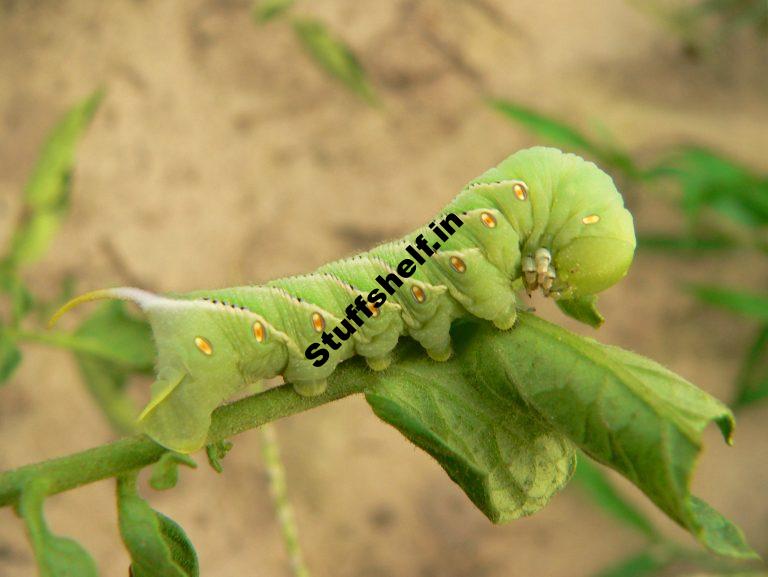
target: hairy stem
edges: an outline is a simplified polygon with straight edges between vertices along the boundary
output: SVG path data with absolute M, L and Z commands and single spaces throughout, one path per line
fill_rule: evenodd
M 137 435 L 70 455 L 26 466 L 0 473 L 0 506 L 15 505 L 23 489 L 32 480 L 44 478 L 50 482 L 47 493 L 51 495 L 142 468 L 158 460 L 168 450 L 143 435 Z M 295 393 L 290 385 L 283 385 L 218 408 L 214 413 L 208 439 L 209 443 L 221 441 L 240 433 L 286 416 L 293 415 L 362 391 L 365 384 L 346 376 L 347 371 L 340 369 L 334 375 L 333 384 L 324 394 L 314 397 L 302 397 Z

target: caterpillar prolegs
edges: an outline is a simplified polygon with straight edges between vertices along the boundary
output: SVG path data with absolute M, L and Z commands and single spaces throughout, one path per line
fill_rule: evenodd
M 152 399 L 139 417 L 144 431 L 162 445 L 180 452 L 191 452 L 204 445 L 212 411 L 249 383 L 280 375 L 304 396 L 323 393 L 327 379 L 339 363 L 357 354 L 365 358 L 372 370 L 384 370 L 401 335 L 414 338 L 434 360 L 446 360 L 451 354 L 449 327 L 456 318 L 472 316 L 492 322 L 500 329 L 511 329 L 516 317 L 516 290 L 541 290 L 545 295 L 566 301 L 596 294 L 620 280 L 628 270 L 636 246 L 632 219 L 610 177 L 590 162 L 555 149 L 538 147 L 517 152 L 469 183 L 432 222 L 399 240 L 382 244 L 365 253 L 327 264 L 311 274 L 274 280 L 264 285 L 160 295 L 125 286 L 86 294 L 65 305 L 53 319 L 80 302 L 106 297 L 135 301 L 149 318 L 158 350 L 157 379 L 152 388 Z

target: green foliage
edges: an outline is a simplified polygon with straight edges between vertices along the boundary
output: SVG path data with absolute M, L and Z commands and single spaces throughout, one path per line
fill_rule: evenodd
M 152 467 L 152 472 L 149 483 L 151 487 L 157 490 L 167 490 L 176 486 L 179 476 L 178 467 L 182 465 L 192 468 L 197 468 L 197 464 L 190 456 L 169 451 L 162 456 Z
M 94 562 L 87 552 L 73 540 L 54 535 L 49 529 L 44 518 L 43 505 L 46 495 L 47 484 L 45 478 L 40 478 L 24 488 L 19 504 L 19 513 L 25 522 L 29 538 L 33 548 L 39 572 L 40 577 L 97 577 L 97 570 Z
M 136 472 L 118 478 L 117 489 L 119 525 L 123 541 L 131 556 L 131 576 L 136 577 L 199 577 L 199 567 L 196 552 L 184 531 L 174 521 L 152 509 L 138 494 L 136 483 Z
M 22 357 L 21 352 L 11 337 L 7 335 L 2 326 L 0 324 L 0 386 L 7 382 L 13 374 L 20 363 Z
M 76 144 L 89 124 L 104 94 L 100 90 L 71 109 L 59 122 L 50 133 L 35 167 L 25 189 L 25 211 L 20 225 L 14 233 L 6 260 L 15 267 L 31 263 L 39 259 L 46 251 L 67 209 L 70 184 Z
M 681 146 L 662 152 L 646 167 L 640 167 L 626 150 L 612 143 L 603 144 L 565 123 L 519 104 L 497 98 L 488 102 L 490 106 L 512 121 L 551 143 L 578 150 L 611 168 L 631 185 L 653 186 L 671 182 L 677 194 L 675 201 L 686 219 L 685 229 L 678 235 L 640 234 L 638 240 L 641 248 L 649 249 L 696 252 L 716 250 L 753 249 L 768 252 L 768 175 L 758 173 L 710 150 L 699 147 Z M 737 384 L 737 406 L 743 406 L 768 397 L 768 345 L 760 332 L 745 357 Z M 724 288 L 699 286 L 693 288 L 693 294 L 702 301 L 763 322 L 768 321 L 768 299 L 764 295 L 740 293 Z M 592 326 L 599 325 L 602 318 L 596 310 L 592 311 L 585 304 L 557 301 L 564 313 Z
M 370 105 L 378 105 L 378 99 L 365 70 L 351 47 L 338 35 L 334 33 L 322 22 L 314 18 L 306 17 L 292 17 L 290 21 L 297 40 L 315 64 L 329 76 Z M 262 24 L 285 17 L 297 0 L 260 0 L 253 6 L 253 18 L 257 23 Z
M 712 151 L 696 147 L 681 147 L 673 152 L 665 167 L 668 175 L 676 179 L 682 190 L 681 207 L 692 220 L 696 219 L 705 208 L 709 208 L 742 225 L 749 227 L 756 227 L 768 225 L 768 179 Z
M 549 117 L 534 110 L 508 100 L 498 99 L 490 99 L 487 104 L 508 119 L 519 124 L 552 144 L 567 150 L 580 151 L 587 154 L 605 166 L 620 170 L 628 176 L 639 177 L 641 172 L 627 152 L 622 150 L 612 143 L 601 143 L 589 138 L 577 129 L 562 122 Z
M 594 577 L 643 577 L 657 573 L 669 563 L 669 558 L 666 556 L 662 556 L 650 550 L 647 550 L 631 556 L 597 573 Z
M 20 279 L 10 261 L 7 260 L 0 262 L 0 293 L 5 293 L 10 298 L 10 314 L 9 325 L 12 327 L 17 327 L 23 318 L 32 311 L 35 303 L 34 298 L 29 290 L 21 279 Z
M 758 401 L 768 398 L 768 297 L 760 294 L 744 292 L 722 287 L 707 285 L 691 285 L 689 289 L 695 297 L 705 303 L 740 315 L 757 321 L 761 324 L 752 343 L 748 349 L 741 367 L 736 385 L 736 397 L 733 405 L 739 407 L 746 406 Z
M 485 324 L 466 323 L 455 328 L 456 357 L 445 363 L 436 363 L 425 357 L 415 344 L 405 341 L 399 346 L 395 365 L 383 373 L 372 373 L 359 358 L 344 364 L 333 374 L 329 391 L 320 397 L 299 397 L 286 385 L 217 409 L 209 442 L 214 447 L 237 431 L 363 390 L 375 413 L 433 456 L 485 514 L 497 523 L 536 511 L 570 479 L 574 464 L 574 446 L 628 478 L 664 511 L 712 551 L 735 559 L 755 556 L 736 527 L 688 491 L 704 427 L 715 420 L 729 440 L 733 423 L 731 413 L 724 405 L 657 364 L 632 353 L 572 334 L 532 315 L 521 312 L 517 328 L 502 333 Z M 39 478 L 61 491 L 112 474 L 119 477 L 118 492 L 121 533 L 132 558 L 134 575 L 197 575 L 197 558 L 182 529 L 151 509 L 136 493 L 136 470 L 160 459 L 153 485 L 172 486 L 179 457 L 159 451 L 146 439 L 122 442 L 44 464 L 0 474 L 0 503 L 6 503 L 22 487 L 21 509 L 40 526 L 37 503 L 46 492 L 26 492 Z M 650 536 L 655 535 L 652 525 L 608 487 L 595 468 L 587 466 L 581 468 L 582 485 L 600 493 L 601 503 L 618 517 Z M 70 557 L 74 568 L 85 563 L 82 550 L 71 542 L 48 547 L 38 535 L 36 545 L 46 563 L 67 564 Z M 649 559 L 641 554 L 612 569 L 616 575 L 641 575 L 662 558 Z
M 597 329 L 604 323 L 605 319 L 597 308 L 597 302 L 598 298 L 595 294 L 573 299 L 559 299 L 555 301 L 559 309 L 568 316 L 578 321 Z
M 768 8 L 763 0 L 697 0 L 693 3 L 671 14 L 669 18 L 692 49 L 696 51 L 700 50 L 711 49 L 719 43 L 726 41 L 734 35 L 739 29 L 748 29 L 758 38 L 765 39 L 768 35 Z
M 707 285 L 691 285 L 690 290 L 698 299 L 708 304 L 751 318 L 764 322 L 768 322 L 768 296 L 734 290 L 729 288 Z
M 737 382 L 737 393 L 734 403 L 735 407 L 743 407 L 764 399 L 768 398 L 768 323 L 758 329 L 756 336 L 744 359 Z
M 240 430 L 329 401 L 363 389 L 374 412 L 435 458 L 485 515 L 499 523 L 538 511 L 567 483 L 574 471 L 576 448 L 628 478 L 673 519 L 713 552 L 735 558 L 754 557 L 739 529 L 688 491 L 705 424 L 715 420 L 728 438 L 734 421 L 726 407 L 651 360 L 571 334 L 533 316 L 521 314 L 518 328 L 503 334 L 485 325 L 467 324 L 456 327 L 457 354 L 450 362 L 435 364 L 413 345 L 401 344 L 398 362 L 386 372 L 374 374 L 358 360 L 343 364 L 331 378 L 334 387 L 323 398 L 305 399 L 287 390 L 273 390 L 219 409 L 207 448 L 208 463 L 220 473 L 221 460 L 233 444 L 223 440 Z M 17 267 L 41 257 L 64 212 L 75 143 L 99 102 L 98 94 L 71 111 L 53 132 L 26 191 L 27 214 L 12 242 L 10 253 L 0 264 L 0 289 L 11 297 L 12 321 L 0 327 L 0 383 L 9 377 L 21 358 L 16 342 L 26 340 L 66 348 L 76 355 L 84 380 L 117 431 L 131 432 L 136 412 L 124 391 L 129 376 L 151 372 L 155 353 L 148 326 L 114 302 L 102 306 L 73 333 L 40 333 L 19 331 L 18 322 L 38 305 L 19 277 Z M 47 493 L 68 489 L 110 475 L 118 478 L 119 530 L 132 559 L 133 576 L 198 576 L 197 555 L 181 527 L 151 508 L 136 492 L 137 470 L 154 462 L 150 484 L 158 491 L 176 486 L 179 464 L 195 467 L 190 458 L 158 449 L 145 439 L 133 438 L 77 455 L 0 474 L 0 504 L 16 503 L 26 523 L 42 576 L 95 576 L 94 562 L 76 542 L 50 534 L 41 509 Z M 688 148 L 647 170 L 639 168 L 625 151 L 605 139 L 590 139 L 568 126 L 511 103 L 494 101 L 493 108 L 559 144 L 585 151 L 633 181 L 655 182 L 659 178 L 674 178 L 681 190 L 681 205 L 694 226 L 708 210 L 744 227 L 760 230 L 766 225 L 765 179 L 729 161 L 713 161 L 704 150 Z M 701 300 L 759 319 L 762 325 L 742 371 L 739 403 L 744 404 L 768 396 L 766 298 L 712 287 L 694 287 Z M 315 61 L 353 91 L 372 103 L 375 99 L 361 67 L 350 50 L 316 20 L 295 19 L 294 30 Z M 611 514 L 656 542 L 662 540 L 652 523 L 620 495 L 596 466 L 582 458 L 576 473 L 577 481 Z M 674 557 L 666 551 L 649 548 L 602 572 L 605 577 L 638 577 L 659 571 Z M 593 300 L 559 301 L 564 314 L 596 327 L 604 321 Z M 289 510 L 275 444 L 265 443 L 282 516 Z M 258 6 L 257 19 L 264 21 L 286 15 L 293 1 L 270 0 Z M 283 524 L 296 555 L 299 560 L 294 524 Z M 684 242 L 709 243 L 697 232 L 682 237 Z M 249 417 L 247 407 L 264 407 Z M 723 236 L 726 241 L 738 244 L 742 239 Z M 241 425 L 221 425 L 229 418 Z
M 253 18 L 259 23 L 264 23 L 277 18 L 284 16 L 288 11 L 296 2 L 296 0 L 258 0 L 253 7 Z
M 137 409 L 125 393 L 125 385 L 132 374 L 150 374 L 154 364 L 155 352 L 149 326 L 146 322 L 128 314 L 122 302 L 109 302 L 98 307 L 78 328 L 72 337 L 81 345 L 73 348 L 83 380 L 92 395 L 115 430 L 124 433 L 135 432 Z M 83 347 L 84 342 L 90 345 L 99 344 L 98 348 L 93 346 Z
M 681 236 L 640 235 L 639 241 L 642 247 L 668 250 L 715 249 L 746 247 L 768 251 L 768 175 L 761 175 L 714 152 L 700 147 L 680 146 L 660 153 L 657 160 L 644 167 L 635 162 L 629 152 L 611 141 L 605 144 L 589 137 L 574 127 L 529 108 L 507 100 L 495 99 L 487 101 L 489 105 L 508 119 L 553 144 L 582 152 L 615 172 L 631 184 L 655 185 L 670 181 L 677 192 L 677 202 L 687 220 L 687 228 Z
M 559 482 L 543 483 L 530 463 L 543 461 L 552 479 L 556 463 L 562 463 L 564 442 L 571 442 L 593 458 L 619 472 L 638 487 L 668 515 L 712 551 L 725 556 L 748 558 L 755 556 L 736 527 L 688 492 L 692 473 L 701 445 L 701 433 L 708 423 L 715 420 L 729 441 L 734 421 L 728 408 L 670 371 L 641 356 L 577 336 L 524 312 L 515 330 L 496 334 L 486 327 L 465 325 L 454 340 L 463 345 L 453 360 L 438 366 L 428 362 L 414 349 L 382 376 L 359 375 L 371 383 L 367 396 L 377 415 L 402 431 L 408 438 L 434 456 L 489 518 L 497 522 L 514 517 L 515 507 L 525 507 L 530 497 L 545 499 L 559 487 Z M 540 423 L 527 439 L 544 438 L 536 460 L 509 461 L 526 445 L 526 438 L 511 425 L 508 431 L 488 426 L 489 403 L 506 407 L 504 421 Z M 455 415 L 464 415 L 465 424 Z
M 223 473 L 223 466 L 221 462 L 224 458 L 235 445 L 229 440 L 225 440 L 206 445 L 206 453 L 209 465 L 218 473 Z
M 658 538 L 658 534 L 656 529 L 648 518 L 618 493 L 600 469 L 596 465 L 585 459 L 580 459 L 574 478 L 583 489 L 587 491 L 596 503 L 618 520 L 652 539 Z
M 322 22 L 309 18 L 297 18 L 292 22 L 295 32 L 301 44 L 314 61 L 330 75 L 339 81 L 349 89 L 370 104 L 376 104 L 376 96 L 368 81 L 367 76 L 359 61 L 349 46 L 336 36 L 330 32 Z
M 414 350 L 412 356 L 401 361 L 366 392 L 366 398 L 378 417 L 394 426 L 412 442 L 433 456 L 480 510 L 494 523 L 501 523 L 534 513 L 546 505 L 552 496 L 567 484 L 576 466 L 574 446 L 540 415 L 528 411 L 518 395 L 510 395 L 496 387 L 500 384 L 486 371 L 477 371 L 476 359 L 460 358 L 453 362 L 436 364 L 424 362 L 423 353 Z

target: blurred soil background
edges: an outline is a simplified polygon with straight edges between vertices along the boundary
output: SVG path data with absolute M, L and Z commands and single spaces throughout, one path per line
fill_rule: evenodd
M 21 208 L 21 192 L 47 132 L 65 110 L 101 86 L 107 94 L 78 150 L 69 215 L 45 258 L 26 272 L 27 284 L 44 297 L 54 298 L 64 277 L 74 276 L 77 291 L 127 284 L 167 291 L 245 284 L 301 272 L 404 233 L 425 222 L 469 180 L 515 150 L 542 142 L 483 104 L 483 93 L 513 99 L 586 129 L 608 127 L 640 160 L 673 143 L 690 142 L 712 147 L 761 172 L 768 170 L 768 52 L 765 41 L 741 33 L 704 57 L 691 56 L 660 19 L 628 1 L 591 0 L 529 2 L 492 0 L 327 0 L 297 4 L 295 11 L 319 18 L 349 43 L 367 70 L 382 106 L 371 106 L 327 77 L 305 54 L 286 23 L 255 24 L 248 1 L 4 0 L 0 5 L 0 242 L 4 244 Z M 641 548 L 645 540 L 598 509 L 575 485 L 533 517 L 493 527 L 430 458 L 372 415 L 363 398 L 351 398 L 277 423 L 304 552 L 314 576 L 416 577 L 587 576 Z M 684 255 L 641 250 L 627 279 L 600 298 L 607 322 L 599 333 L 566 320 L 551 304 L 535 298 L 533 305 L 552 321 L 655 359 L 727 402 L 754 326 L 699 303 L 679 288 L 684 281 L 712 281 L 765 293 L 768 271 L 764 254 L 719 252 Z M 286 576 L 291 574 L 270 499 L 256 431 L 239 436 L 220 476 L 201 461 L 197 471 L 183 470 L 179 488 L 168 492 L 145 491 L 154 507 L 180 522 L 196 545 L 205 577 Z M 81 382 L 71 354 L 28 344 L 20 370 L 0 392 L 0 470 L 98 445 L 114 437 Z M 768 556 L 768 403 L 739 413 L 735 447 L 728 449 L 711 429 L 696 481 L 696 492 L 743 528 L 756 550 Z M 46 507 L 53 530 L 83 542 L 106 576 L 125 576 L 128 559 L 117 534 L 112 482 L 102 482 L 52 499 Z M 7 509 L 0 510 L 0 577 L 35 575 L 34 561 L 17 518 Z M 662 197 L 636 188 L 625 197 L 640 232 L 675 231 L 682 216 Z M 692 542 L 626 482 L 616 479 L 617 487 L 676 539 Z

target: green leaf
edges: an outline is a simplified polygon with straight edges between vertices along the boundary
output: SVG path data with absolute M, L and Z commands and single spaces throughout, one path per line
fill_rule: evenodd
M 520 313 L 518 327 L 502 334 L 486 325 L 467 324 L 457 327 L 454 342 L 459 345 L 453 360 L 436 365 L 408 347 L 402 361 L 383 373 L 354 375 L 369 383 L 367 396 L 376 413 L 434 456 L 488 516 L 501 520 L 539 508 L 569 478 L 574 457 L 559 432 L 595 460 L 614 469 L 636 485 L 669 516 L 715 553 L 738 558 L 755 557 L 739 529 L 690 494 L 690 483 L 705 426 L 714 420 L 729 441 L 734 418 L 726 406 L 667 369 L 641 356 L 576 335 L 529 314 Z
M 177 485 L 179 474 L 178 469 L 179 465 L 184 465 L 194 469 L 198 467 L 195 461 L 187 455 L 170 451 L 163 454 L 163 456 L 153 465 L 151 477 L 149 482 L 151 487 L 158 491 L 171 489 Z
M 75 351 L 81 375 L 89 390 L 113 428 L 119 433 L 128 434 L 135 433 L 138 410 L 125 391 L 125 385 L 129 376 L 134 373 L 150 374 L 154 365 L 155 351 L 150 328 L 147 322 L 128 313 L 123 303 L 118 301 L 111 301 L 99 306 L 79 327 L 72 336 L 67 336 L 66 341 Z
M 2 326 L 0 326 L 0 386 L 7 382 L 13 374 L 20 363 L 22 357 L 21 352 L 12 338 L 5 333 Z
M 606 321 L 597 308 L 597 296 L 593 295 L 586 295 L 588 296 L 579 297 L 572 299 L 559 299 L 555 301 L 557 305 L 564 314 L 578 321 L 588 325 L 594 328 L 598 328 Z
M 89 341 L 101 343 L 103 349 L 111 351 L 110 358 L 134 370 L 145 372 L 151 372 L 154 364 L 156 354 L 150 326 L 146 321 L 128 313 L 123 303 L 119 301 L 109 301 L 98 307 L 79 327 L 75 332 L 76 337 Z
M 735 405 L 740 408 L 762 400 L 768 398 L 768 323 L 759 328 L 755 339 L 748 352 L 742 365 L 737 383 L 737 393 Z
M 99 90 L 69 110 L 50 133 L 26 186 L 25 195 L 27 203 L 35 210 L 47 209 L 60 206 L 66 191 L 65 183 L 73 167 L 76 145 L 89 124 L 103 97 L 103 91 Z
M 138 494 L 136 487 L 136 472 L 119 478 L 117 484 L 119 526 L 122 539 L 132 559 L 131 571 L 132 577 L 199 577 L 199 570 L 197 555 L 185 532 L 174 521 L 152 509 Z
M 670 172 L 678 182 L 683 190 L 682 208 L 694 220 L 705 207 L 717 211 L 735 222 L 752 227 L 768 225 L 768 179 L 758 175 L 746 168 L 709 150 L 695 147 L 683 147 L 672 154 L 670 159 L 666 161 Z
M 71 177 L 73 168 L 76 145 L 89 123 L 102 98 L 100 90 L 69 110 L 50 133 L 25 188 L 26 211 L 19 226 L 12 237 L 7 262 L 11 263 L 14 268 L 38 260 L 45 252 L 58 229 L 67 208 Z
M 0 291 L 9 295 L 11 302 L 11 319 L 10 326 L 17 327 L 22 319 L 31 311 L 34 305 L 34 298 L 9 261 L 0 262 Z
M 621 496 L 611 484 L 605 475 L 595 465 L 585 458 L 581 458 L 579 462 L 574 478 L 596 503 L 618 520 L 639 531 L 651 538 L 656 538 L 658 534 L 651 521 L 633 505 Z
M 66 211 L 66 203 L 57 208 L 31 213 L 13 235 L 11 243 L 11 257 L 16 266 L 28 264 L 36 261 L 44 254 L 58 230 Z M 61 196 L 67 196 L 64 191 Z
M 670 563 L 671 559 L 669 555 L 663 555 L 655 554 L 651 551 L 647 550 L 629 557 L 612 566 L 598 572 L 594 577 L 642 577 L 655 574 L 665 567 Z
M 257 23 L 262 23 L 262 24 L 282 16 L 295 4 L 296 0 L 260 0 L 255 3 L 253 9 L 253 16 Z
M 572 444 L 535 414 L 528 411 L 519 399 L 498 390 L 498 383 L 486 378 L 483 372 L 464 371 L 461 362 L 439 363 L 425 362 L 423 353 L 412 347 L 409 355 L 377 379 L 378 383 L 367 390 L 366 399 L 378 417 L 395 427 L 412 442 L 433 456 L 480 510 L 494 523 L 506 522 L 534 512 L 545 506 L 552 496 L 566 485 L 575 468 L 575 454 Z
M 566 124 L 551 118 L 533 110 L 510 101 L 501 99 L 489 99 L 488 104 L 507 118 L 521 125 L 538 136 L 566 149 L 578 149 L 600 155 L 602 151 L 585 136 L 574 128 Z
M 768 322 L 768 296 L 745 292 L 722 287 L 707 285 L 690 285 L 689 290 L 700 300 L 708 304 L 743 315 L 747 317 L 757 319 L 763 322 Z
M 345 43 L 330 32 L 322 22 L 308 18 L 297 18 L 293 22 L 295 32 L 303 47 L 318 65 L 322 67 L 327 73 L 342 83 L 350 90 L 371 104 L 375 104 L 377 100 L 374 92 L 368 81 L 365 71 L 351 49 Z
M 206 451 L 209 464 L 217 473 L 223 473 L 223 467 L 221 461 L 233 447 L 233 443 L 229 440 L 219 441 L 219 442 L 206 445 Z
M 149 374 L 153 370 L 155 351 L 148 323 L 129 314 L 121 302 L 113 301 L 100 306 L 74 333 L 56 332 L 17 332 L 18 339 L 63 348 L 75 353 L 84 381 L 117 432 L 134 433 L 135 418 L 138 412 L 131 401 L 124 393 L 124 386 L 128 376 L 134 373 Z
M 508 100 L 500 99 L 488 99 L 487 104 L 510 120 L 519 124 L 537 136 L 565 149 L 579 150 L 587 153 L 603 164 L 620 171 L 628 178 L 637 179 L 650 178 L 650 173 L 643 171 L 637 166 L 628 153 L 621 149 L 604 133 L 604 144 L 600 144 L 572 126 L 529 108 Z
M 709 235 L 705 236 L 697 235 L 696 236 L 690 235 L 683 236 L 656 234 L 642 234 L 638 236 L 638 250 L 688 251 L 721 251 L 735 248 L 738 245 L 736 241 L 724 236 L 717 236 Z
M 40 577 L 98 577 L 97 568 L 89 554 L 74 540 L 57 536 L 51 533 L 47 526 L 43 512 L 43 505 L 46 494 L 47 481 L 41 479 L 24 488 L 19 503 L 19 513 L 25 522 L 29 538 L 33 547 Z
M 729 443 L 734 423 L 732 413 L 725 405 L 655 362 L 630 352 L 575 335 L 534 316 L 523 313 L 519 327 L 499 338 L 497 347 L 489 348 L 475 338 L 476 350 L 469 350 L 464 360 L 480 370 L 495 373 L 498 380 L 507 384 L 510 395 L 519 395 L 525 403 L 597 461 L 619 472 L 639 488 L 669 516 L 715 553 L 738 558 L 752 558 L 756 555 L 747 544 L 738 528 L 690 494 L 691 477 L 700 450 L 703 430 L 711 422 L 717 422 Z
M 139 411 L 130 397 L 126 394 L 125 387 L 129 371 L 119 365 L 88 354 L 77 354 L 76 357 L 81 376 L 87 388 L 111 426 L 117 433 L 126 435 L 138 433 L 138 429 L 136 421 Z

